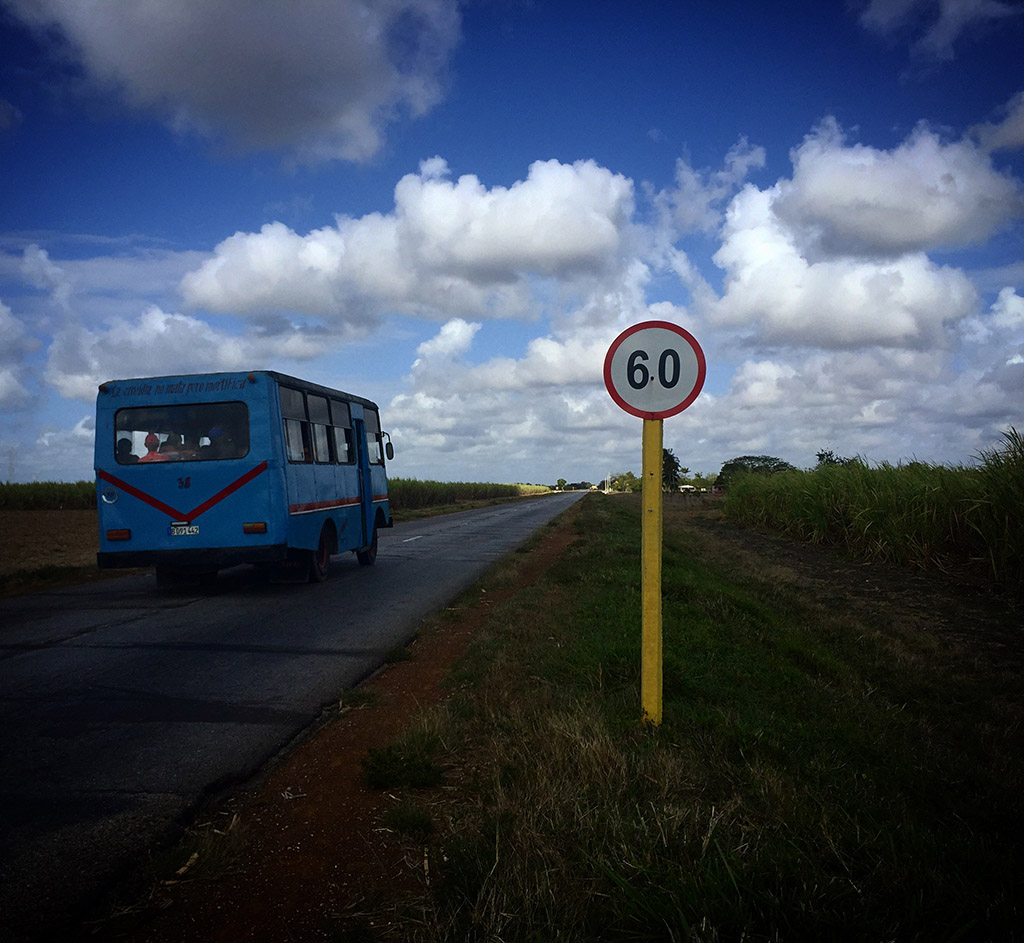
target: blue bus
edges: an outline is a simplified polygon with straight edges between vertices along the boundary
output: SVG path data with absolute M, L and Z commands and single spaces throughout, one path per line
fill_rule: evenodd
M 375 563 L 379 529 L 392 526 L 385 461 L 394 456 L 389 436 L 381 430 L 378 405 L 364 398 L 271 371 L 258 371 L 113 380 L 100 385 L 97 400 L 95 448 L 100 547 L 97 559 L 99 568 L 155 566 L 158 583 L 168 585 L 190 575 L 209 580 L 222 568 L 244 563 L 269 565 L 280 578 L 318 582 L 326 578 L 330 555 L 353 550 L 362 566 Z

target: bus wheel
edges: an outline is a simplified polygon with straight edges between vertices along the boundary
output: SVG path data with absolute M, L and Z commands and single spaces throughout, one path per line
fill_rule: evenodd
M 309 582 L 323 582 L 327 576 L 331 547 L 331 538 L 326 524 L 321 532 L 317 550 L 310 552 Z
M 360 550 L 356 551 L 358 561 L 361 566 L 369 566 L 374 564 L 377 556 L 378 542 L 378 532 L 376 523 L 373 530 L 372 540 L 369 546 L 364 550 Z

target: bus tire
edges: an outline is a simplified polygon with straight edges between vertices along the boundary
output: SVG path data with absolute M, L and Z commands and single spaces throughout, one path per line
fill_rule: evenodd
M 326 579 L 328 570 L 333 541 L 330 531 L 330 525 L 325 524 L 321 532 L 317 550 L 310 551 L 309 564 L 309 582 L 322 582 Z
M 357 558 L 360 565 L 365 566 L 369 566 L 374 564 L 377 556 L 378 542 L 378 530 L 375 522 L 371 543 L 365 549 L 356 551 Z

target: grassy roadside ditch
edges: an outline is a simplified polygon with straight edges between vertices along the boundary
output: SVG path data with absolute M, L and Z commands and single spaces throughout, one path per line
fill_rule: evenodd
M 884 625 L 816 599 L 760 571 L 735 567 L 727 552 L 666 505 L 664 577 L 665 721 L 656 731 L 639 726 L 639 498 L 592 495 L 583 502 L 573 524 L 581 536 L 546 577 L 495 608 L 473 649 L 452 676 L 453 698 L 367 757 L 367 777 L 402 799 L 388 826 L 407 835 L 411 860 L 429 860 L 429 884 L 372 925 L 391 925 L 386 938 L 424 941 L 481 940 L 1014 940 L 1022 923 L 1022 774 L 1020 672 L 998 670 L 918 627 Z M 360 939 L 385 939 L 362 925 Z

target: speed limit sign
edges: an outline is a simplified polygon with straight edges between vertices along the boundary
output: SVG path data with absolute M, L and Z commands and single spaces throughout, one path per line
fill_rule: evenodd
M 705 381 L 706 365 L 704 354 L 696 339 L 682 327 L 665 321 L 647 321 L 632 326 L 621 333 L 610 346 L 604 361 L 604 381 L 612 399 L 624 410 L 643 419 L 663 419 L 678 414 L 692 404 L 699 394 Z

